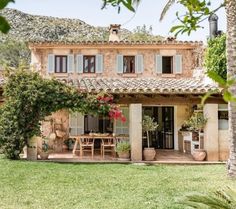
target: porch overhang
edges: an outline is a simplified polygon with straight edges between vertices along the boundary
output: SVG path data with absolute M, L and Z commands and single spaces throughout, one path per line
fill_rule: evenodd
M 180 79 L 174 78 L 81 78 L 79 79 L 59 79 L 62 81 L 69 84 L 77 87 L 81 91 L 91 93 L 96 93 L 103 92 L 113 94 L 143 94 L 150 95 L 155 94 L 170 95 L 202 95 L 210 91 L 216 94 L 221 94 L 221 89 L 214 83 L 208 83 L 203 80 L 205 79 L 185 78 L 178 78 Z

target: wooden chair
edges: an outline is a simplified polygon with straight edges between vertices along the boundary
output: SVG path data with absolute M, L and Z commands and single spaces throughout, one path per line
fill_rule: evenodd
M 82 159 L 84 152 L 91 152 L 91 156 L 93 159 L 94 155 L 94 138 L 80 138 L 79 142 L 80 150 L 80 156 Z
M 115 150 L 116 142 L 115 138 L 103 138 L 101 144 L 101 156 L 104 160 L 105 152 L 112 152 L 114 158 L 115 156 Z

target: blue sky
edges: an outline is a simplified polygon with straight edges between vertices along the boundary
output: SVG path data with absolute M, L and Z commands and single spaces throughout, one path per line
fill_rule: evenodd
M 161 22 L 159 22 L 159 18 L 161 11 L 167 0 L 143 0 L 138 9 L 135 15 L 131 12 L 127 11 L 126 9 L 122 9 L 120 14 L 118 14 L 116 9 L 110 7 L 101 11 L 102 0 L 16 0 L 16 4 L 10 4 L 9 7 L 17 9 L 27 13 L 34 14 L 52 16 L 58 17 L 77 18 L 82 20 L 89 24 L 96 26 L 109 26 L 110 23 L 122 24 L 122 27 L 132 30 L 137 26 L 142 26 L 144 23 L 148 26 L 152 25 L 153 29 L 153 33 L 165 36 L 169 36 L 169 31 L 172 26 L 178 23 L 175 16 L 176 11 L 179 11 L 179 13 L 183 13 L 184 9 L 177 5 L 173 7 L 167 14 L 165 19 Z M 201 40 L 205 41 L 208 34 L 208 22 L 207 20 L 203 22 L 204 29 L 201 29 L 196 32 L 192 33 L 189 38 L 187 35 L 182 35 L 178 37 L 178 39 L 185 40 Z M 219 29 L 225 31 L 226 27 L 226 21 L 225 12 L 223 8 L 218 12 L 219 20 Z M 222 0 L 213 0 L 213 5 L 214 9 Z

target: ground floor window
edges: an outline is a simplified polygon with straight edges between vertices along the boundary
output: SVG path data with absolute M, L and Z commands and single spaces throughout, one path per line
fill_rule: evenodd
M 89 133 L 113 133 L 113 122 L 110 118 L 102 116 L 98 116 L 86 115 L 84 117 L 84 133 L 88 134 Z
M 228 130 L 228 105 L 226 104 L 219 104 L 218 107 L 218 129 L 221 130 Z

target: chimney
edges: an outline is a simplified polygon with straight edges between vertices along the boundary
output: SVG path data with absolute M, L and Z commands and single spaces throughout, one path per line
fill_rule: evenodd
M 109 41 L 115 42 L 115 41 L 119 42 L 120 40 L 119 34 L 120 26 L 122 25 L 118 24 L 111 24 L 109 30 L 110 34 L 109 35 Z
M 218 34 L 218 16 L 216 14 L 212 14 L 208 19 L 209 23 L 209 30 L 210 34 L 208 35 L 210 35 L 210 39 L 215 38 Z

